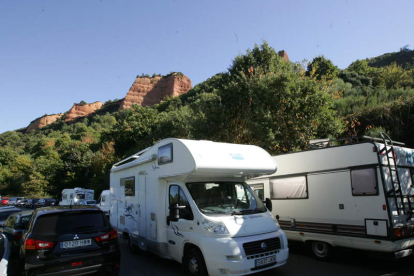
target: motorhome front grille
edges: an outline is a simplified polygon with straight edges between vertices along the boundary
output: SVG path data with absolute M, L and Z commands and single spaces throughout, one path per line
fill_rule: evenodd
M 243 246 L 246 256 L 257 255 L 265 254 L 271 252 L 271 251 L 275 251 L 281 248 L 280 238 L 271 238 L 273 239 L 269 239 L 257 241 L 246 243 L 243 244 Z

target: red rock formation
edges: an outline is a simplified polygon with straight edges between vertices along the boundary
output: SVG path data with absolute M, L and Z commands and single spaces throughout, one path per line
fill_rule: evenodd
M 284 50 L 280 51 L 279 50 L 278 55 L 286 62 L 290 61 L 289 60 L 289 58 L 287 52 Z
M 63 115 L 61 112 L 60 114 L 46 115 L 31 122 L 28 127 L 27 126 L 26 132 L 28 132 L 35 129 L 41 128 L 53 123 L 58 119 L 62 117 Z
M 65 122 L 72 121 L 80 117 L 88 116 L 89 115 L 93 113 L 97 110 L 101 108 L 103 105 L 103 103 L 99 101 L 89 104 L 74 104 L 72 108 L 68 111 L 65 117 Z
M 166 77 L 156 76 L 152 78 L 144 77 L 137 77 L 126 96 L 122 101 L 120 106 L 120 110 L 126 109 L 132 107 L 133 104 L 137 104 L 143 106 L 151 106 L 160 103 L 162 99 L 168 96 L 172 96 L 176 97 L 187 92 L 192 88 L 192 84 L 190 79 L 184 75 L 180 73 L 174 73 Z

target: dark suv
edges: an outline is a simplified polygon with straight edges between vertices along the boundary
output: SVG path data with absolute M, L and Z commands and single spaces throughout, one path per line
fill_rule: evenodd
M 47 207 L 35 210 L 31 219 L 26 233 L 23 237 L 23 244 L 20 248 L 20 256 L 25 263 L 24 268 L 27 275 L 52 275 L 57 276 L 62 275 L 85 275 L 91 273 L 99 273 L 99 275 L 119 275 L 120 251 L 117 232 L 110 224 L 107 218 L 101 210 L 94 206 L 65 206 Z

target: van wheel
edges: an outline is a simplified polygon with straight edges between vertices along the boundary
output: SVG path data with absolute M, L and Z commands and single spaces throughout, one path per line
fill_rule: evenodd
M 186 252 L 183 263 L 184 272 L 188 275 L 197 276 L 207 276 L 208 274 L 205 262 L 202 254 L 199 249 L 193 248 L 189 250 Z
M 137 246 L 132 243 L 132 240 L 130 236 L 129 236 L 128 240 L 128 244 L 129 250 L 131 254 L 135 254 L 134 255 L 139 253 L 139 250 Z
M 321 261 L 327 261 L 331 259 L 333 254 L 333 249 L 331 245 L 327 243 L 320 241 L 312 241 L 310 245 L 311 246 L 311 250 L 315 258 Z

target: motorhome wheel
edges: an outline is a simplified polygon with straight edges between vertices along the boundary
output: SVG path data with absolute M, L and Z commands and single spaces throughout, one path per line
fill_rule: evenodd
M 315 258 L 322 261 L 326 261 L 330 259 L 332 256 L 332 247 L 330 244 L 320 241 L 312 241 L 311 244 L 311 249 L 313 254 Z
M 194 248 L 189 250 L 188 251 L 185 256 L 184 261 L 183 263 L 185 272 L 189 275 L 200 276 L 207 276 L 208 274 L 204 259 L 202 253 L 197 249 Z
M 128 244 L 129 250 L 131 254 L 138 254 L 139 252 L 139 250 L 137 246 L 132 243 L 132 239 L 129 235 L 128 240 Z

